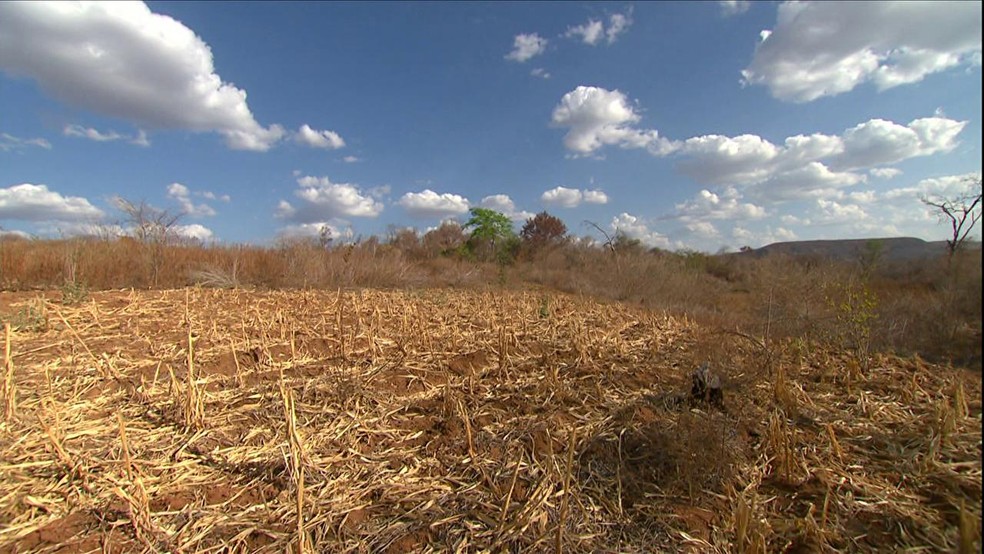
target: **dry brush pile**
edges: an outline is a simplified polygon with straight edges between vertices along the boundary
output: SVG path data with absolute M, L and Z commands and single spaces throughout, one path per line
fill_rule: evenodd
M 919 547 L 933 551 L 979 550 L 981 502 L 981 391 L 979 375 L 882 355 L 863 366 L 849 355 L 799 340 L 767 344 L 752 336 L 712 330 L 639 308 L 538 291 L 314 292 L 182 291 L 95 293 L 88 302 L 72 307 L 23 295 L 1 298 L 36 317 L 18 320 L 8 334 L 0 391 L 0 552 L 170 551 L 175 552 L 428 552 L 875 551 Z M 689 401 L 690 373 L 705 361 L 724 379 L 724 410 Z

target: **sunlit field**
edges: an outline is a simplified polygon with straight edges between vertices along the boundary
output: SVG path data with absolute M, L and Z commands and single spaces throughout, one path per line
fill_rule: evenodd
M 506 267 L 445 259 L 412 260 L 379 244 L 374 258 L 364 244 L 348 250 L 351 275 L 376 275 L 405 263 L 399 280 L 365 288 L 268 290 L 248 283 L 256 256 L 243 255 L 236 283 L 157 290 L 90 290 L 71 285 L 1 294 L 0 309 L 7 327 L 0 436 L 2 498 L 0 550 L 24 552 L 168 551 L 365 552 L 511 551 L 652 552 L 884 551 L 917 548 L 936 552 L 979 549 L 981 501 L 981 391 L 977 326 L 977 370 L 941 356 L 893 351 L 882 324 L 905 317 L 880 290 L 912 290 L 910 303 L 934 292 L 910 275 L 907 287 L 887 274 L 862 284 L 850 266 L 803 267 L 792 261 L 733 261 L 641 252 L 623 255 L 606 274 L 597 266 L 609 253 L 566 248 Z M 705 362 L 720 380 L 724 403 L 709 403 L 693 394 L 693 373 Z M 167 252 L 176 260 L 221 255 L 225 253 L 190 247 Z M 321 252 L 338 273 L 345 251 Z M 13 243 L 5 243 L 4 275 L 11 276 Z M 558 256 L 583 264 L 581 273 L 565 270 Z M 976 332 L 954 313 L 956 334 Z M 767 273 L 776 277 L 768 290 L 752 286 Z M 94 268 L 81 260 L 77 276 L 94 278 Z M 82 248 L 79 260 L 103 254 Z M 275 262 L 290 253 L 265 252 Z M 867 289 L 871 305 L 856 300 Z M 972 348 L 959 356 L 974 361 Z

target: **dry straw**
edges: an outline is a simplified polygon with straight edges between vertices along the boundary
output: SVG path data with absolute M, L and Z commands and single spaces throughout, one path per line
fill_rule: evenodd
M 4 346 L 4 361 L 2 381 L 0 384 L 0 400 L 2 400 L 4 411 L 4 420 L 9 424 L 15 415 L 16 409 L 16 387 L 14 379 L 14 367 L 11 349 L 11 327 L 9 322 L 4 322 L 4 333 L 5 337 Z
M 0 551 L 99 551 L 105 544 L 121 551 L 224 552 L 641 552 L 685 550 L 757 553 L 793 548 L 835 551 L 980 551 L 980 381 L 943 367 L 888 355 L 864 375 L 851 376 L 852 394 L 845 394 L 844 383 L 822 378 L 847 366 L 852 355 L 816 343 L 795 349 L 770 336 L 768 352 L 736 334 L 716 333 L 728 383 L 723 409 L 686 402 L 690 373 L 707 359 L 696 324 L 637 307 L 551 293 L 545 317 L 542 291 L 311 291 L 185 290 L 94 293 L 86 306 L 58 306 L 58 324 L 45 331 L 20 330 L 5 342 L 4 402 L 16 383 L 16 413 L 0 438 Z

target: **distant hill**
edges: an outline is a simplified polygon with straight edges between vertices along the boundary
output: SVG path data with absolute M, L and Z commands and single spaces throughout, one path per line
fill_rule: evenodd
M 918 238 L 906 237 L 891 238 L 798 241 L 775 243 L 756 249 L 740 253 L 740 255 L 760 257 L 778 254 L 797 257 L 804 256 L 819 257 L 847 261 L 857 260 L 869 243 L 874 241 L 881 244 L 884 261 L 899 262 L 912 261 L 937 258 L 946 254 L 946 241 L 928 242 Z M 973 247 L 980 248 L 980 243 L 973 243 Z

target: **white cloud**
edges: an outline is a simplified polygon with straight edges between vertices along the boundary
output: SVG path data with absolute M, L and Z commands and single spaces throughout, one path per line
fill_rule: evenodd
M 868 213 L 860 206 L 856 204 L 844 203 L 831 200 L 818 199 L 816 202 L 816 209 L 811 216 L 812 223 L 823 225 L 828 224 L 854 224 L 869 219 Z
M 616 13 L 611 15 L 609 19 L 609 25 L 605 32 L 607 41 L 610 45 L 617 40 L 618 36 L 626 32 L 633 22 L 631 18 L 632 11 L 632 7 L 630 6 L 626 13 Z
M 596 20 L 590 20 L 586 23 L 580 25 L 568 28 L 564 35 L 569 38 L 578 36 L 583 43 L 594 46 L 598 43 L 605 34 L 603 22 Z
M 594 204 L 607 204 L 609 199 L 606 193 L 600 190 L 582 190 L 583 199 L 585 203 Z
M 300 188 L 294 192 L 299 201 L 299 206 L 295 206 L 284 200 L 280 201 L 275 212 L 276 217 L 298 224 L 308 224 L 337 218 L 358 217 L 376 217 L 383 211 L 384 205 L 365 193 L 355 184 L 334 183 L 327 177 L 300 176 L 297 181 Z
M 535 68 L 531 70 L 531 75 L 537 77 L 544 79 L 550 79 L 551 75 L 548 71 L 543 68 Z
M 917 119 L 906 125 L 875 119 L 846 130 L 839 136 L 816 134 L 808 136 L 798 135 L 786 139 L 780 147 L 756 135 L 743 135 L 736 137 L 709 135 L 687 139 L 677 151 L 684 159 L 678 164 L 681 171 L 702 183 L 752 186 L 758 198 L 789 199 L 810 197 L 866 182 L 868 176 L 858 172 L 908 159 L 950 151 L 958 145 L 957 136 L 968 123 L 938 117 Z M 894 175 L 890 169 L 874 169 L 876 176 Z
M 327 130 L 320 131 L 312 129 L 309 125 L 303 124 L 294 136 L 295 141 L 299 144 L 313 148 L 328 149 L 339 149 L 345 146 L 345 142 L 339 134 L 333 131 Z
M 624 148 L 643 148 L 656 157 L 679 155 L 678 169 L 703 184 L 750 186 L 758 198 L 783 200 L 831 195 L 838 189 L 866 182 L 868 169 L 881 178 L 895 174 L 888 168 L 874 169 L 912 158 L 948 152 L 958 145 L 957 137 L 968 123 L 939 116 L 916 119 L 905 125 L 879 119 L 873 119 L 845 130 L 841 135 L 812 134 L 787 137 L 780 146 L 752 133 L 732 137 L 714 134 L 692 137 L 682 141 L 669 140 L 659 136 L 657 130 L 642 130 L 633 126 L 641 119 L 624 93 L 593 87 L 580 86 L 565 95 L 553 110 L 551 125 L 569 129 L 563 140 L 565 147 L 577 156 L 591 155 L 608 144 Z M 572 194 L 559 191 L 545 200 L 576 205 Z
M 610 224 L 612 231 L 620 231 L 630 238 L 640 240 L 645 246 L 652 247 L 667 248 L 671 245 L 668 237 L 654 230 L 650 229 L 647 223 L 641 219 L 628 213 L 624 212 L 613 218 Z
M 685 226 L 688 231 L 702 238 L 714 238 L 720 235 L 720 233 L 712 223 L 708 221 L 693 221 L 687 223 Z
M 728 17 L 744 13 L 748 11 L 751 6 L 751 2 L 748 0 L 719 0 L 718 2 L 722 14 Z
M 866 176 L 858 173 L 832 171 L 826 166 L 819 162 L 810 162 L 805 165 L 792 170 L 775 174 L 752 189 L 756 196 L 776 200 L 798 199 L 813 196 L 834 194 L 837 189 L 851 186 L 866 182 Z
M 387 184 L 388 185 L 382 185 L 370 188 L 368 191 L 369 195 L 374 198 L 381 199 L 389 196 L 391 192 L 391 186 Z
M 323 228 L 327 228 L 333 240 L 347 240 L 351 239 L 355 236 L 352 228 L 344 222 L 338 221 L 318 221 L 309 223 L 288 225 L 279 229 L 279 235 L 284 238 L 313 238 L 320 237 Z
M 924 179 L 912 186 L 892 189 L 884 192 L 881 197 L 886 200 L 910 200 L 918 202 L 919 197 L 936 195 L 950 197 L 954 197 L 965 191 L 967 182 L 981 179 L 981 172 L 971 172 L 971 173 L 930 178 Z
M 206 204 L 200 204 L 196 205 L 191 198 L 191 192 L 184 184 L 174 182 L 167 187 L 167 197 L 179 203 L 182 214 L 191 217 L 208 217 L 216 215 L 215 210 Z
M 563 96 L 560 102 L 553 110 L 551 122 L 552 126 L 569 129 L 564 138 L 564 146 L 578 155 L 588 155 L 606 145 L 615 145 L 625 148 L 647 148 L 652 152 L 664 155 L 672 151 L 676 146 L 661 138 L 655 130 L 636 130 L 632 125 L 641 119 L 624 94 L 617 90 L 612 91 L 597 87 L 579 86 Z
M 868 174 L 872 177 L 880 179 L 891 179 L 898 176 L 902 175 L 903 171 L 896 168 L 887 167 L 885 168 L 875 168 L 868 170 Z
M 866 191 L 856 191 L 846 194 L 846 198 L 854 202 L 861 204 L 871 204 L 875 202 L 877 198 L 877 193 L 871 189 Z
M 83 138 L 99 142 L 106 142 L 119 140 L 124 137 L 112 130 L 107 133 L 101 132 L 93 128 L 88 128 L 72 124 L 74 125 L 66 125 L 63 130 L 63 134 L 67 136 L 71 136 Z
M 497 194 L 484 197 L 480 203 L 480 207 L 491 209 L 499 212 L 505 215 L 513 221 L 525 221 L 536 215 L 530 212 L 517 209 L 514 202 L 508 195 L 502 194 Z
M 3 152 L 18 150 L 28 147 L 37 147 L 49 150 L 52 148 L 50 142 L 45 139 L 41 138 L 24 139 L 5 133 L 0 133 L 0 151 L 5 151 Z
M 563 36 L 567 38 L 579 38 L 582 43 L 595 46 L 604 38 L 609 45 L 614 43 L 620 35 L 627 31 L 633 22 L 631 18 L 632 9 L 631 7 L 624 13 L 616 13 L 609 16 L 607 28 L 602 20 L 589 19 L 585 24 L 569 27 Z
M 344 163 L 356 163 L 362 161 L 361 159 L 356 156 L 352 155 L 348 155 L 343 158 Z
M 515 36 L 513 50 L 504 58 L 522 63 L 532 58 L 545 52 L 548 43 L 547 39 L 541 37 L 536 33 L 530 34 L 520 34 Z
M 176 225 L 171 228 L 172 232 L 181 238 L 190 239 L 195 239 L 204 242 L 208 241 L 214 238 L 214 234 L 212 230 L 200 224 L 188 224 L 186 225 Z
M 286 131 L 279 125 L 263 127 L 254 118 L 246 102 L 246 91 L 223 81 L 215 71 L 212 53 L 208 45 L 189 28 L 170 17 L 153 13 L 144 3 L 4 2 L 0 4 L 0 68 L 12 74 L 31 77 L 47 92 L 60 100 L 98 113 L 128 120 L 147 127 L 184 129 L 199 132 L 219 132 L 231 149 L 266 151 L 283 138 Z
M 910 158 L 930 155 L 941 152 L 948 152 L 957 146 L 956 136 L 966 127 L 967 121 L 960 121 L 939 117 L 917 119 L 904 126 L 880 119 L 873 119 L 849 129 L 843 134 L 844 152 L 840 155 L 831 159 L 831 167 L 850 169 L 892 164 Z
M 743 203 L 741 194 L 735 187 L 726 187 L 718 194 L 705 189 L 700 191 L 694 198 L 675 206 L 677 212 L 671 217 L 689 221 L 722 220 L 754 220 L 764 218 L 767 214 L 766 209 L 751 203 Z
M 403 195 L 397 202 L 411 217 L 432 218 L 443 218 L 465 214 L 469 209 L 469 203 L 467 199 L 457 194 L 445 193 L 439 194 L 429 189 L 419 192 L 409 192 Z
M 582 202 L 594 204 L 606 204 L 608 201 L 608 197 L 602 190 L 585 190 L 575 189 L 559 186 L 544 192 L 541 196 L 541 202 L 566 208 L 573 208 L 579 206 Z
M 33 235 L 27 232 L 20 230 L 8 229 L 4 229 L 0 228 L 0 238 L 10 237 L 14 237 L 24 239 L 29 239 L 33 238 Z
M 759 136 L 746 134 L 735 137 L 729 137 L 718 135 L 709 135 L 690 138 L 684 141 L 681 152 L 689 158 L 679 165 L 683 171 L 701 182 L 714 183 L 748 184 L 763 181 L 774 171 L 771 167 L 781 152 L 780 148 Z
M 25 183 L 5 188 L 0 188 L 0 219 L 42 222 L 48 221 L 67 222 L 78 222 L 98 220 L 104 216 L 103 212 L 94 206 L 84 197 L 64 196 L 57 192 L 49 190 L 47 186 Z
M 106 132 L 102 132 L 96 129 L 75 124 L 64 126 L 63 135 L 82 138 L 98 142 L 126 141 L 132 144 L 145 147 L 151 145 L 144 130 L 139 130 L 137 135 L 131 136 L 118 133 L 112 130 Z
M 981 56 L 981 2 L 913 2 L 789 2 L 779 5 L 776 25 L 757 46 L 752 62 L 742 73 L 744 83 L 766 85 L 774 97 L 785 101 L 805 102 L 850 91 L 862 83 L 871 82 L 880 90 L 920 81 L 927 75 L 961 65 L 973 66 Z
M 202 191 L 200 192 L 195 192 L 194 194 L 210 200 L 219 200 L 227 203 L 231 201 L 231 197 L 227 194 L 222 195 L 218 195 L 213 192 L 209 191 Z
M 541 196 L 541 200 L 545 203 L 568 208 L 572 208 L 577 206 L 581 203 L 583 196 L 580 190 L 559 186 L 544 192 Z
M 781 226 L 774 229 L 770 226 L 761 231 L 754 231 L 741 226 L 735 226 L 731 232 L 731 237 L 737 241 L 741 242 L 742 246 L 750 246 L 755 248 L 779 242 L 785 242 L 799 240 L 798 234 Z

